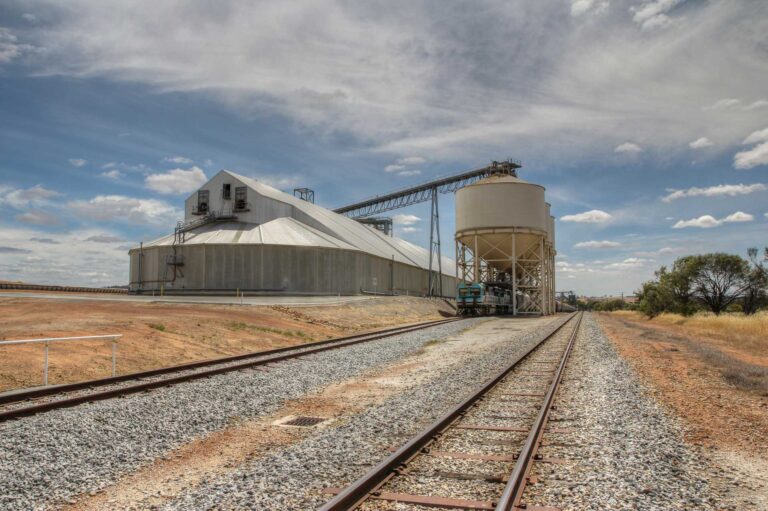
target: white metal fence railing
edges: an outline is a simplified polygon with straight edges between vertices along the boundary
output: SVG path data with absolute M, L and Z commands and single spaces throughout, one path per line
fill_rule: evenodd
M 94 340 L 111 340 L 112 354 L 111 352 L 112 362 L 112 376 L 116 376 L 116 356 L 117 342 L 122 336 L 122 334 L 114 334 L 110 335 L 84 336 L 72 337 L 50 338 L 19 340 L 0 341 L 0 346 L 28 344 L 45 344 L 44 355 L 43 385 L 48 385 L 49 351 L 49 347 L 50 343 L 55 342 Z

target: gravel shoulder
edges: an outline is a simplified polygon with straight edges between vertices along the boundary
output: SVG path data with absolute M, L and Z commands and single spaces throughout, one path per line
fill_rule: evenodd
M 372 368 L 391 364 L 421 349 L 428 341 L 449 337 L 479 321 L 469 320 L 439 326 L 373 342 L 321 353 L 291 362 L 272 365 L 267 371 L 251 370 L 224 374 L 122 398 L 92 403 L 69 409 L 63 409 L 0 424 L 0 510 L 25 510 L 52 507 L 75 502 L 74 496 L 96 492 L 183 445 L 249 419 L 268 415 L 283 406 L 286 401 L 299 398 L 330 384 L 358 375 Z
M 399 382 L 397 390 L 378 403 L 373 403 L 357 413 L 342 416 L 324 428 L 315 430 L 297 442 L 274 450 L 200 485 L 190 488 L 166 502 L 162 509 L 171 510 L 194 509 L 277 509 L 296 510 L 315 509 L 331 497 L 323 493 L 323 488 L 347 485 L 390 453 L 389 449 L 402 443 L 453 405 L 462 400 L 472 388 L 487 380 L 489 375 L 505 366 L 508 358 L 529 348 L 541 333 L 542 327 L 553 328 L 564 317 L 532 320 L 508 319 L 488 320 L 477 327 L 425 347 L 426 363 L 394 378 Z
M 141 509 L 167 502 L 180 502 L 178 509 L 193 507 L 177 496 L 198 488 L 207 499 L 211 481 L 230 476 L 252 459 L 260 460 L 279 447 L 301 440 L 307 433 L 275 431 L 274 418 L 289 413 L 319 413 L 338 418 L 333 427 L 344 427 L 348 422 L 346 415 L 373 408 L 395 395 L 403 400 L 402 405 L 414 400 L 413 390 L 425 387 L 425 381 L 441 380 L 448 367 L 461 367 L 465 360 L 475 360 L 475 364 L 498 364 L 497 351 L 513 349 L 517 341 L 533 337 L 532 332 L 561 318 L 509 320 L 497 333 L 494 320 L 470 319 L 269 366 L 266 371 L 252 370 L 226 374 L 117 399 L 52 412 L 0 424 L 0 508 L 12 510 L 74 507 L 97 509 L 133 508 Z M 367 428 L 382 455 L 395 439 L 427 416 L 415 413 L 404 422 L 379 420 Z M 459 399 L 466 391 L 466 385 L 479 377 L 471 374 L 469 379 L 456 380 L 441 397 L 449 401 Z M 153 490 L 143 484 L 161 474 L 168 485 Z M 332 444 L 341 447 L 355 442 L 355 433 Z M 435 400 L 423 400 L 427 412 L 436 413 Z M 322 499 L 319 482 L 313 489 L 315 500 Z M 286 479 L 277 471 L 270 473 L 282 483 Z M 465 371 L 484 375 L 470 364 Z M 314 454 L 321 457 L 329 446 L 324 446 Z M 311 434 L 323 434 L 325 429 L 312 430 Z M 493 343 L 487 340 L 496 333 Z
M 734 509 L 763 509 L 753 502 L 740 500 L 731 490 L 741 476 L 732 472 L 721 472 L 701 450 L 686 443 L 684 424 L 655 399 L 650 388 L 643 383 L 600 328 L 593 315 L 587 314 L 556 399 L 556 408 L 550 417 L 567 432 L 548 433 L 544 437 L 545 444 L 539 452 L 544 457 L 561 458 L 563 463 L 552 464 L 540 463 L 535 466 L 535 474 L 540 481 L 527 489 L 526 500 L 529 504 L 556 506 L 571 510 L 635 509 L 652 510 L 688 509 L 703 510 Z
M 742 509 L 768 509 L 768 459 L 763 453 L 768 452 L 768 395 L 761 388 L 765 381 L 766 368 L 752 365 L 756 360 L 748 361 L 704 337 L 678 329 L 673 330 L 608 314 L 600 314 L 596 318 L 612 345 L 631 367 L 650 395 L 678 420 L 686 443 L 709 459 L 717 479 L 729 487 L 732 498 Z M 759 385 L 753 385 L 753 379 L 757 380 Z

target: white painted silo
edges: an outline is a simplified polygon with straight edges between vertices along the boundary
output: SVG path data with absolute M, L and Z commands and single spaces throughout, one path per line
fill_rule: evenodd
M 490 283 L 511 287 L 515 296 L 515 313 L 549 314 L 552 301 L 549 297 L 552 279 L 549 261 L 553 246 L 554 234 L 549 204 L 545 203 L 545 190 L 542 186 L 528 182 L 511 175 L 495 175 L 459 189 L 456 193 L 456 238 L 459 279 L 465 281 Z

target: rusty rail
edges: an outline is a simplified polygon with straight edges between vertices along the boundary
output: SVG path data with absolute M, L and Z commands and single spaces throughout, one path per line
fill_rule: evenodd
M 101 387 L 128 381 L 208 367 L 209 369 L 131 385 L 59 399 L 8 410 L 0 411 L 0 422 L 61 408 L 74 406 L 84 403 L 102 400 L 202 378 L 282 361 L 385 338 L 460 320 L 456 318 L 449 318 L 387 329 L 378 331 L 274 349 L 190 363 L 112 377 L 50 387 L 39 388 L 0 395 L 0 405 L 4 405 Z M 222 367 L 211 367 L 238 362 Z
M 511 511 L 520 506 L 524 492 L 536 453 L 540 444 L 543 433 L 546 426 L 554 398 L 562 378 L 564 370 L 580 328 L 583 313 L 579 314 L 575 327 L 569 339 L 567 346 L 546 396 L 511 474 L 500 499 L 496 507 L 496 511 Z
M 336 496 L 321 507 L 319 511 L 346 511 L 355 509 L 359 506 L 397 474 L 398 470 L 405 466 L 438 438 L 457 421 L 462 418 L 466 411 L 505 378 L 517 366 L 540 346 L 552 337 L 575 318 L 577 314 L 572 314 L 568 319 L 564 321 L 548 334 L 544 335 L 526 352 L 515 359 L 505 368 L 471 394 L 463 401 L 419 433 L 412 439 L 357 480 L 339 492 Z

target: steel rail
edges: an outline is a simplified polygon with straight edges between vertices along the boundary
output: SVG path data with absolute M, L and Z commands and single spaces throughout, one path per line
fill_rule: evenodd
M 572 321 L 576 314 L 572 314 L 551 332 L 545 335 L 526 352 L 518 356 L 504 369 L 474 391 L 463 401 L 423 430 L 392 454 L 383 460 L 321 507 L 318 511 L 343 511 L 354 510 L 396 475 L 398 469 L 403 467 L 431 444 L 442 436 L 443 432 L 451 427 L 453 423 L 462 418 L 466 411 L 499 383 L 526 358 L 544 343 L 560 331 L 564 326 Z
M 578 317 L 576 325 L 571 335 L 558 367 L 535 422 L 528 436 L 499 501 L 496 506 L 496 511 L 511 511 L 519 506 L 527 483 L 530 470 L 548 419 L 554 398 L 560 383 L 569 357 L 580 328 L 583 312 Z
M 56 409 L 74 406 L 88 402 L 103 400 L 202 378 L 301 357 L 385 338 L 460 320 L 460 318 L 450 318 L 378 331 L 257 352 L 185 364 L 102 379 L 31 390 L 2 396 L 0 404 L 10 404 L 42 397 L 51 396 L 149 377 L 230 363 L 252 358 L 257 359 L 152 381 L 136 383 L 132 385 L 55 400 L 9 410 L 0 411 L 0 422 Z M 285 353 L 291 351 L 295 353 Z

